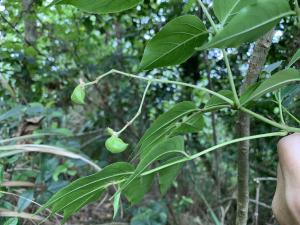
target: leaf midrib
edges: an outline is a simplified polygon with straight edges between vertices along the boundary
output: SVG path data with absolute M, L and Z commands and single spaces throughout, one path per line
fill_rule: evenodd
M 224 25 L 231 14 L 236 7 L 241 1 L 242 0 L 240 0 L 236 1 L 236 2 L 225 17 L 224 18 L 221 23 L 223 27 Z
M 51 200 L 48 204 L 45 205 L 49 206 L 60 200 L 66 196 L 76 191 L 95 183 L 109 179 L 115 177 L 123 175 L 130 175 L 134 173 L 132 172 L 123 172 L 125 173 L 121 173 L 115 174 L 111 176 L 106 176 L 108 177 L 98 179 L 94 181 L 90 182 L 87 184 L 82 185 L 72 190 L 61 196 L 57 198 L 54 198 L 52 202 Z

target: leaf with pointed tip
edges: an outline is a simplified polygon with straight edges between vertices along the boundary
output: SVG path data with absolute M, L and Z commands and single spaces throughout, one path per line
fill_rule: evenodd
M 289 68 L 294 64 L 300 59 L 300 50 L 299 48 L 292 58 L 287 67 L 288 68 Z
M 145 133 L 141 139 L 138 144 L 140 147 L 139 151 L 141 154 L 141 158 L 149 151 L 158 144 L 165 139 L 168 134 L 172 132 L 172 130 L 176 128 L 176 122 L 177 122 L 185 116 L 190 114 L 199 110 L 193 102 L 185 101 L 177 104 L 173 106 L 170 110 L 165 113 L 161 115 L 154 121 L 150 127 Z
M 237 47 L 244 43 L 254 41 L 258 38 L 266 33 L 270 30 L 279 22 L 281 18 L 295 14 L 291 10 L 289 4 L 287 0 L 257 0 L 257 3 L 245 7 L 239 11 L 239 13 L 234 16 L 224 28 L 211 39 L 209 43 L 202 47 L 200 49 L 214 48 L 218 48 Z
M 47 208 L 51 208 L 52 214 L 62 211 L 64 212 L 64 222 L 73 214 L 79 210 L 85 205 L 89 203 L 98 199 L 106 189 L 109 186 L 115 183 L 122 182 L 132 174 L 134 170 L 134 168 L 131 164 L 123 162 L 118 162 L 110 165 L 106 167 L 101 171 L 95 174 L 85 177 L 79 179 L 73 182 L 69 185 L 58 192 L 39 210 L 39 212 Z
M 143 1 L 141 0 L 55 0 L 54 2 L 49 5 L 59 4 L 63 4 L 72 5 L 84 11 L 86 11 L 92 13 L 97 13 L 101 14 L 114 13 L 123 11 L 127 10 L 136 6 Z
M 117 214 L 119 210 L 120 204 L 121 192 L 118 192 L 114 197 L 113 207 L 114 209 L 113 219 L 115 219 Z
M 166 158 L 169 156 L 173 156 L 174 154 L 181 155 L 187 155 L 184 151 L 184 138 L 181 136 L 175 136 L 164 141 L 155 146 L 151 151 L 146 154 L 143 159 L 141 159 L 136 169 L 132 175 L 122 184 L 121 183 L 120 189 L 123 190 L 127 187 L 139 176 L 152 164 L 156 161 Z
M 243 104 L 245 104 L 248 102 L 252 100 L 256 100 L 267 93 L 277 90 L 286 85 L 295 82 L 300 82 L 300 71 L 299 71 L 295 69 L 288 69 L 277 72 L 268 79 L 262 82 L 253 92 L 249 97 L 245 99 Z
M 201 46 L 207 41 L 208 37 L 208 33 L 205 26 L 199 18 L 193 15 L 185 15 L 176 18 L 172 20 L 163 27 L 161 31 L 156 34 L 148 43 L 146 46 L 142 60 L 140 66 L 140 70 L 149 70 L 155 68 L 174 65 L 180 64 L 184 62 L 189 58 L 195 53 L 195 48 Z
M 280 61 L 276 62 L 266 66 L 263 70 L 263 72 L 269 73 L 270 74 L 280 67 L 281 66 L 283 61 Z
M 213 9 L 216 16 L 222 25 L 227 24 L 230 19 L 237 14 L 240 10 L 246 6 L 247 6 L 256 2 L 258 0 L 214 0 L 213 3 Z

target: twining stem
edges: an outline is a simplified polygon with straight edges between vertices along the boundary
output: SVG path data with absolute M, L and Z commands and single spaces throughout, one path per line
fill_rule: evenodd
M 142 111 L 142 109 L 145 99 L 147 92 L 151 84 L 151 81 L 149 81 L 144 91 L 142 99 L 138 110 L 135 116 L 123 127 L 120 131 L 116 132 L 117 137 L 118 136 L 124 131 L 138 118 Z
M 132 78 L 133 78 L 150 82 L 159 83 L 174 84 L 182 86 L 184 86 L 196 89 L 209 93 L 225 101 L 231 105 L 232 106 L 234 106 L 234 102 L 230 99 L 216 92 L 210 90 L 206 88 L 191 84 L 177 81 L 166 80 L 151 78 L 143 77 L 128 73 L 127 73 L 113 69 L 108 72 L 101 75 L 94 81 L 90 82 L 84 84 L 84 86 L 87 86 L 95 84 L 101 80 L 103 78 L 111 74 L 117 74 Z M 300 128 L 289 127 L 289 126 L 278 123 L 269 119 L 250 110 L 242 106 L 238 109 L 242 111 L 243 111 L 264 122 L 280 129 L 290 132 L 300 132 Z
M 222 51 L 222 52 L 226 66 L 227 69 L 229 82 L 234 96 L 234 101 L 237 107 L 241 106 L 240 105 L 240 103 L 236 88 L 234 82 L 233 76 L 229 61 L 227 53 L 223 48 Z M 213 20 L 210 14 L 205 6 L 201 0 L 198 0 L 198 2 L 213 28 L 214 32 L 217 33 L 219 32 L 219 30 L 217 26 Z
M 286 136 L 289 133 L 285 131 L 280 131 L 282 132 L 275 132 L 263 134 L 256 135 L 244 137 L 228 141 L 209 148 L 200 152 L 185 158 L 160 166 L 145 172 L 141 174 L 141 176 L 145 176 L 151 174 L 168 167 L 173 165 L 193 160 L 202 156 L 215 150 L 223 147 L 229 145 L 243 141 L 270 137 Z
M 108 72 L 101 75 L 94 81 L 83 84 L 86 86 L 92 85 L 97 83 L 103 78 L 111 74 L 117 74 L 133 78 L 150 82 L 155 83 L 176 84 L 174 85 L 184 86 L 200 90 L 211 94 L 223 100 L 231 105 L 234 105 L 234 102 L 230 99 L 218 93 L 213 91 L 206 88 L 191 84 L 177 81 L 175 81 L 164 79 L 149 78 L 136 75 L 127 73 L 113 69 Z

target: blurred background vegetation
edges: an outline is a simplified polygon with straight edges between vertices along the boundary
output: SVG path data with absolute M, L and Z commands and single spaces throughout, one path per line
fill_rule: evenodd
M 0 0 L 0 145 L 18 145 L 27 144 L 55 146 L 84 157 L 103 167 L 113 162 L 130 160 L 133 156 L 134 146 L 153 120 L 160 114 L 166 111 L 175 103 L 184 100 L 193 100 L 200 108 L 208 101 L 209 95 L 195 90 L 164 84 L 153 84 L 146 99 L 142 114 L 124 134 L 124 138 L 130 145 L 130 151 L 114 156 L 104 149 L 104 141 L 108 138 L 104 128 L 109 127 L 117 130 L 124 126 L 137 111 L 145 87 L 145 83 L 115 75 L 88 89 L 87 102 L 85 106 L 74 106 L 69 97 L 80 80 L 91 81 L 104 72 L 113 69 L 136 73 L 146 42 L 168 21 L 180 15 L 190 13 L 198 15 L 203 21 L 207 21 L 194 0 L 145 0 L 143 4 L 134 9 L 119 14 L 107 15 L 88 14 L 69 6 L 46 7 L 51 1 L 35 0 Z M 132 207 L 124 201 L 122 211 L 117 220 L 134 225 L 187 225 L 234 224 L 236 204 L 236 154 L 237 146 L 230 146 L 186 164 L 169 192 L 163 197 L 159 196 L 158 188 L 154 186 L 151 191 L 140 204 Z M 0 224 L 37 224 L 39 219 L 33 214 L 39 206 L 25 199 L 43 204 L 58 190 L 77 178 L 94 173 L 96 169 L 83 161 L 68 155 L 64 157 L 52 154 L 36 152 L 27 152 L 19 146 L 8 155 L 0 152 Z M 250 156 L 251 177 L 250 182 L 250 214 L 249 224 L 254 224 L 257 211 L 260 224 L 275 224 L 270 206 L 276 183 L 272 180 L 276 175 L 276 139 L 252 141 Z M 220 51 L 212 50 L 196 54 L 183 65 L 153 70 L 138 75 L 182 81 L 209 87 L 216 91 L 230 89 Z M 231 111 L 223 110 L 217 114 L 206 113 L 204 129 L 197 134 L 187 136 L 187 148 L 189 152 L 196 152 L 235 136 L 235 121 Z M 266 68 L 263 75 L 267 76 L 272 71 L 282 68 L 300 46 L 300 32 L 292 19 L 284 19 L 276 29 Z M 86 207 L 71 219 L 67 224 L 101 224 L 112 220 L 112 204 L 107 195 L 104 198 Z M 249 58 L 253 49 L 253 43 L 237 49 L 230 49 L 230 58 L 237 85 L 241 84 L 248 67 Z M 284 96 L 284 106 L 297 116 L 300 112 L 299 107 L 300 90 L 299 85 L 289 87 Z M 255 105 L 256 110 L 275 119 L 279 119 L 279 111 L 271 96 Z M 270 132 L 270 127 L 266 124 L 252 122 L 252 133 Z M 25 135 L 35 135 L 37 138 L 23 139 L 15 139 L 9 142 L 4 140 Z M 57 219 L 49 220 L 49 224 L 59 224 L 59 215 Z M 258 189 L 260 194 L 259 205 L 255 201 Z M 269 178 L 265 181 L 256 182 L 255 178 Z M 19 219 L 9 219 L 8 214 Z M 211 6 L 211 0 L 203 1 Z M 46 147 L 47 153 L 52 150 Z M 45 133 L 49 135 L 38 136 Z

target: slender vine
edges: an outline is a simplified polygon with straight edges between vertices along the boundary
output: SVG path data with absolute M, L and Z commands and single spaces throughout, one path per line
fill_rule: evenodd
M 102 79 L 106 77 L 111 74 L 116 74 L 121 75 L 132 78 L 150 82 L 157 83 L 174 84 L 178 85 L 192 88 L 206 92 L 215 96 L 223 100 L 228 103 L 231 107 L 232 109 L 236 109 L 234 102 L 230 99 L 218 93 L 206 88 L 191 84 L 183 82 L 168 80 L 163 79 L 149 78 L 136 75 L 124 72 L 118 70 L 112 69 L 112 70 L 99 76 L 94 81 L 83 84 L 85 86 L 93 85 L 97 83 Z M 272 126 L 288 132 L 300 132 L 300 128 L 291 127 L 287 125 L 276 122 L 265 117 L 250 110 L 243 106 L 240 106 L 239 109 L 240 110 L 254 117 L 259 120 L 268 124 Z

